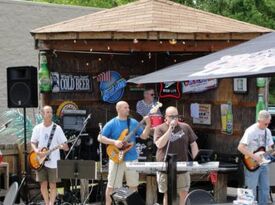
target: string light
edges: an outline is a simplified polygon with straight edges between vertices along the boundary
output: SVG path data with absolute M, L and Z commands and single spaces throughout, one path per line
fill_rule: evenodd
M 89 66 L 89 62 L 88 63 L 87 61 L 86 66 Z
M 144 63 L 144 60 L 141 60 L 141 63 Z
M 76 43 L 78 41 L 75 40 L 72 42 Z
M 162 44 L 164 42 L 161 41 L 158 43 Z
M 175 58 L 174 60 L 173 60 L 175 64 L 177 61 Z
M 91 48 L 90 51 L 91 53 L 93 50 L 93 48 Z
M 151 52 L 148 53 L 148 58 L 151 59 Z
M 177 40 L 175 39 L 170 39 L 169 42 L 171 45 L 175 45 L 177 42 Z
M 133 41 L 134 44 L 137 44 L 139 42 L 138 39 L 135 38 Z
M 107 48 L 108 52 L 110 50 L 110 46 L 108 46 Z
M 186 44 L 185 41 L 182 41 L 182 44 L 185 45 Z
M 101 61 L 103 59 L 99 58 L 98 57 L 98 61 Z

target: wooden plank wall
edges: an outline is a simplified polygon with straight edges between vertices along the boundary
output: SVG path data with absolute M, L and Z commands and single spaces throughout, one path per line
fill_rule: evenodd
M 169 105 L 174 105 L 178 107 L 180 114 L 184 115 L 185 121 L 192 126 L 198 135 L 201 148 L 211 148 L 218 152 L 227 153 L 237 153 L 236 147 L 245 129 L 254 122 L 255 116 L 255 108 L 257 100 L 257 92 L 255 78 L 248 78 L 248 92 L 244 94 L 233 94 L 233 79 L 225 79 L 219 80 L 218 88 L 205 92 L 197 94 L 186 94 L 178 101 L 171 99 L 162 100 L 165 106 L 162 110 Z M 104 55 L 96 54 L 55 52 L 55 54 L 49 51 L 47 57 L 50 71 L 54 71 L 64 73 L 81 73 L 95 76 L 103 71 L 110 70 L 118 71 L 124 78 L 128 79 L 130 75 L 139 75 L 151 72 L 164 67 L 199 56 L 204 55 L 204 53 L 198 53 L 195 55 L 174 56 L 168 53 L 151 53 L 151 59 L 148 52 L 136 53 L 130 53 L 126 55 Z M 92 119 L 88 125 L 90 129 L 96 128 L 99 122 L 104 123 L 116 115 L 115 105 L 103 102 L 101 99 L 99 88 L 99 84 L 94 78 L 93 83 L 93 92 L 89 93 L 53 93 L 44 95 L 45 103 L 53 105 L 54 111 L 64 100 L 72 100 L 78 105 L 80 109 L 86 109 L 88 113 L 92 113 Z M 194 125 L 190 116 L 190 103 L 208 103 L 212 105 L 212 123 L 210 126 L 206 125 Z M 233 135 L 226 135 L 221 133 L 220 104 L 226 103 L 229 99 L 233 103 L 234 131 Z M 129 102 L 131 109 L 131 114 L 136 118 L 135 109 L 136 102 L 142 98 L 142 92 L 135 92 L 129 91 L 129 86 L 127 86 L 122 100 Z M 158 90 L 159 85 L 152 85 Z

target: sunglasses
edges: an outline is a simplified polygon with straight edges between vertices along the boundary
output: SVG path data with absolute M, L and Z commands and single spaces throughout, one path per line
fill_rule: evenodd
M 167 117 L 171 118 L 172 119 L 179 118 L 179 115 L 168 115 Z

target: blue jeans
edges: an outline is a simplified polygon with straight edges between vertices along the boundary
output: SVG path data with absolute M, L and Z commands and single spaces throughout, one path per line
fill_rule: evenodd
M 245 184 L 247 187 L 248 188 L 253 190 L 253 193 L 256 198 L 257 194 L 256 196 L 257 190 L 257 185 L 258 187 L 258 205 L 267 205 L 268 203 L 270 187 L 269 176 L 269 167 L 270 166 L 267 165 L 259 167 L 259 169 L 253 172 L 251 172 L 245 168 L 244 167 L 245 180 Z

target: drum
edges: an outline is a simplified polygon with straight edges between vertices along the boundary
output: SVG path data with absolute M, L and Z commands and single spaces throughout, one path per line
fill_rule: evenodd
M 163 119 L 162 115 L 158 114 L 153 114 L 155 115 L 150 115 L 151 127 L 152 128 L 153 128 L 163 123 Z

